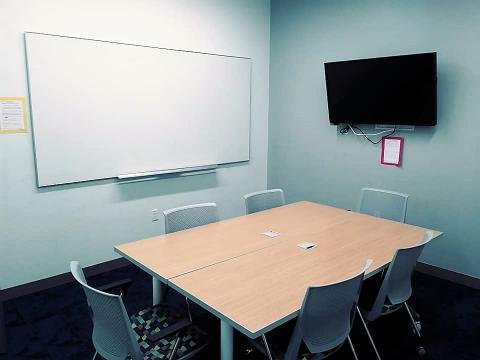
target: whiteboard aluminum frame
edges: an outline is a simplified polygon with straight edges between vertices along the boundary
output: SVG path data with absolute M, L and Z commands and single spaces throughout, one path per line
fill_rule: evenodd
M 31 124 L 32 137 L 37 185 L 38 188 L 62 185 L 68 185 L 110 179 L 133 179 L 144 177 L 155 177 L 156 180 L 158 175 L 174 174 L 179 173 L 179 176 L 187 176 L 207 173 L 214 173 L 220 164 L 215 164 L 195 167 L 172 169 L 139 173 L 114 175 L 109 177 L 93 178 L 85 178 L 84 180 L 65 182 L 59 182 L 48 184 L 40 184 L 39 179 L 38 164 L 38 160 L 36 152 L 34 128 Z M 141 44 L 137 44 L 73 36 L 31 31 L 26 31 L 23 35 L 25 54 L 27 82 L 28 105 L 30 113 L 30 121 L 33 122 L 33 105 L 31 99 L 30 78 L 28 62 L 27 35 L 30 34 L 51 36 L 65 38 L 81 40 L 86 40 L 114 44 L 173 51 L 206 55 L 210 55 L 231 58 L 243 59 L 252 61 L 252 58 L 243 56 L 229 55 L 210 52 L 206 52 L 171 48 Z M 223 163 L 221 164 L 229 164 L 234 165 L 240 163 L 246 163 L 251 160 L 252 122 L 252 85 L 253 69 L 251 64 L 250 69 L 250 97 L 249 102 L 250 106 L 249 113 L 248 159 Z

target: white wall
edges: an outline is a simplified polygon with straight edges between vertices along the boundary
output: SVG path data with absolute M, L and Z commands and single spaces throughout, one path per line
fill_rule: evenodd
M 290 201 L 306 199 L 345 208 L 355 208 L 361 187 L 365 186 L 389 189 L 409 194 L 406 222 L 443 231 L 445 235 L 429 243 L 419 260 L 440 267 L 480 278 L 480 243 L 478 236 L 480 229 L 479 215 L 480 193 L 478 189 L 480 174 L 478 123 L 480 108 L 480 50 L 477 44 L 480 31 L 480 1 L 425 0 L 421 1 L 349 0 L 273 0 L 272 4 L 271 31 L 269 162 L 269 187 L 283 187 Z M 329 124 L 323 62 L 431 51 L 437 51 L 438 73 L 438 125 L 434 127 L 417 127 L 414 132 L 398 132 L 405 138 L 402 167 L 380 166 L 380 145 L 374 146 L 361 137 L 339 134 L 337 127 Z
M 38 189 L 36 185 L 32 134 L 0 135 L 0 287 L 5 288 L 48 277 L 68 271 L 68 260 L 78 259 L 86 266 L 115 258 L 113 245 L 163 233 L 163 221 L 152 222 L 150 213 L 153 208 L 163 209 L 195 202 L 214 201 L 218 203 L 221 217 L 225 218 L 241 214 L 243 210 L 242 194 L 266 187 L 269 72 L 269 42 L 270 8 L 269 0 L 88 0 L 76 1 L 54 0 L 1 0 L 0 6 L 0 96 L 28 96 L 23 41 L 23 31 L 41 32 L 197 51 L 251 57 L 253 61 L 252 93 L 251 162 L 220 169 L 217 174 L 120 185 L 108 180 Z

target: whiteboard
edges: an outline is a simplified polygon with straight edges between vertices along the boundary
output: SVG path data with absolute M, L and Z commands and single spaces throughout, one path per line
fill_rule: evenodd
M 25 33 L 27 63 L 38 186 L 45 186 L 116 177 L 126 174 L 167 170 L 245 161 L 249 160 L 250 122 L 251 59 L 245 58 L 201 53 L 36 33 Z

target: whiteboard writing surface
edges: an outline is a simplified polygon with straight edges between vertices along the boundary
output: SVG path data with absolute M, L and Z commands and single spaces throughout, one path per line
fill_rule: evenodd
M 251 59 L 191 52 L 27 32 L 25 38 L 38 184 L 44 186 L 115 177 L 124 174 L 175 169 L 243 161 L 249 160 L 250 127 L 250 99 Z

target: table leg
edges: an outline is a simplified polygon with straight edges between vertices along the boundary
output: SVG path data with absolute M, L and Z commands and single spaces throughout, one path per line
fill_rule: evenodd
M 161 281 L 154 277 L 152 277 L 152 295 L 153 305 L 157 305 L 161 303 L 163 300 L 163 285 Z
M 233 360 L 233 330 L 232 326 L 231 326 L 223 320 L 221 320 L 221 360 Z

